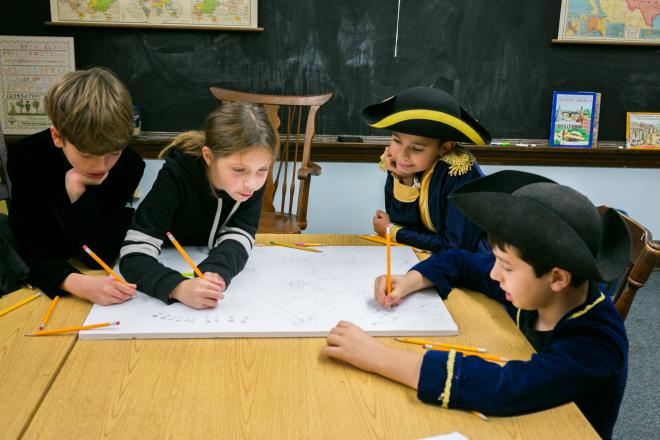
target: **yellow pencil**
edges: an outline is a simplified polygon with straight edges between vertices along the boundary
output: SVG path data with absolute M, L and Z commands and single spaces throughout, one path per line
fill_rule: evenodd
M 477 411 L 470 411 L 471 414 L 475 416 L 480 418 L 485 421 L 488 421 L 488 418 L 483 414 Z
M 306 247 L 298 246 L 294 244 L 283 243 L 279 242 L 271 241 L 270 244 L 273 245 L 285 247 L 312 252 L 323 252 L 320 250 L 309 247 Z
M 117 280 L 123 284 L 128 285 L 120 276 L 116 273 L 99 257 L 87 246 L 83 244 L 83 249 L 107 272 Z
M 387 251 L 386 249 L 387 257 L 387 285 L 386 296 L 391 296 L 391 234 L 391 225 L 386 226 L 386 245 Z
M 400 342 L 422 345 L 441 346 L 439 347 L 451 348 L 463 351 L 469 351 L 483 353 L 487 351 L 485 348 L 478 347 L 466 346 L 455 344 L 446 343 L 438 342 L 422 339 L 403 337 L 398 337 L 394 339 Z
M 386 239 L 380 236 L 376 235 L 357 235 L 357 237 L 366 240 L 378 243 L 385 245 L 386 243 Z M 391 243 L 392 246 L 408 246 L 403 244 L 399 243 Z
M 192 268 L 199 278 L 205 279 L 205 277 L 197 266 L 190 258 L 185 251 L 171 233 L 167 231 L 166 235 L 175 247 Z
M 510 360 L 496 355 L 480 353 L 453 349 L 442 347 L 426 344 L 424 348 L 435 351 L 442 351 L 447 352 L 453 350 L 461 353 L 465 356 L 476 356 L 486 360 L 489 360 L 499 362 L 507 362 Z
M 324 244 L 320 243 L 309 243 L 299 242 L 294 244 L 297 246 L 304 247 L 320 246 L 324 246 Z
M 2 316 L 28 303 L 40 296 L 41 296 L 41 293 L 37 292 L 34 293 L 34 294 L 0 311 L 0 316 Z
M 43 318 L 41 323 L 39 326 L 39 330 L 43 330 L 43 329 L 46 325 L 47 324 L 54 309 L 59 300 L 59 295 L 53 299 Z
M 119 320 L 114 322 L 108 322 L 74 327 L 55 329 L 38 331 L 26 336 L 44 336 L 64 333 L 81 331 L 110 326 L 114 325 L 118 325 L 120 324 Z

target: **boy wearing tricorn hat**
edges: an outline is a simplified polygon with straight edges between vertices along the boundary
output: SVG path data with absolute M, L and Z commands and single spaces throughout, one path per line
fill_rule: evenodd
M 488 250 L 485 234 L 471 222 L 447 200 L 448 195 L 458 187 L 483 175 L 473 155 L 456 143 L 488 144 L 491 139 L 489 132 L 463 109 L 452 96 L 441 90 L 430 87 L 412 87 L 382 102 L 366 107 L 362 112 L 362 120 L 371 127 L 391 130 L 391 140 L 382 157 L 381 167 L 388 172 L 385 187 L 385 212 L 378 210 L 373 219 L 374 230 L 381 236 L 385 236 L 387 226 L 392 223 L 392 237 L 394 241 L 434 252 L 455 248 L 474 250 Z
M 627 266 L 631 246 L 627 228 L 615 210 L 611 209 L 601 216 L 587 197 L 570 188 L 533 174 L 514 171 L 503 171 L 467 184 L 452 194 L 450 200 L 488 234 L 493 254 L 454 250 L 436 254 L 415 266 L 405 275 L 392 277 L 392 294 L 386 297 L 384 276 L 376 279 L 375 296 L 382 305 L 395 306 L 412 292 L 432 286 L 445 298 L 455 285 L 479 291 L 502 303 L 513 320 L 537 351 L 529 361 L 511 361 L 501 366 L 473 356 L 466 357 L 456 352 L 429 351 L 424 355 L 385 347 L 351 323 L 341 322 L 330 333 L 324 353 L 418 389 L 419 400 L 445 407 L 479 411 L 485 414 L 504 416 L 528 413 L 574 401 L 599 434 L 605 438 L 611 437 L 626 383 L 628 344 L 623 322 L 609 298 L 595 288 L 597 283 L 616 279 Z

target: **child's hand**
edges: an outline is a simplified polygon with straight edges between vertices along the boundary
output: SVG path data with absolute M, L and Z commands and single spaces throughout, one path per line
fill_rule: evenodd
M 223 290 L 216 280 L 210 280 L 202 278 L 186 279 L 178 284 L 175 289 L 171 292 L 170 297 L 179 301 L 193 308 L 198 309 L 215 308 L 219 300 L 224 299 Z M 209 274 L 207 273 L 205 277 Z
M 224 279 L 218 274 L 214 272 L 204 272 L 204 277 L 209 281 L 217 285 L 220 289 L 223 293 L 226 289 L 226 283 Z
M 81 298 L 86 299 L 95 304 L 104 305 L 108 305 L 122 303 L 136 296 L 136 285 L 128 283 L 127 285 L 117 280 L 111 276 L 98 276 L 73 273 L 68 276 L 61 285 L 62 289 L 71 293 Z
M 380 372 L 379 368 L 383 363 L 382 361 L 386 355 L 387 348 L 378 342 L 359 327 L 347 321 L 340 321 L 335 328 L 332 329 L 326 341 L 327 345 L 322 351 L 326 356 L 337 358 L 347 362 L 361 369 L 373 372 Z
M 386 228 L 390 223 L 390 219 L 389 215 L 385 212 L 380 210 L 377 210 L 373 218 L 373 224 L 374 230 L 379 236 L 385 237 L 386 233 Z
M 382 275 L 376 278 L 374 286 L 374 297 L 378 303 L 388 308 L 392 306 L 400 304 L 407 295 L 416 291 L 432 286 L 431 281 L 425 278 L 418 271 L 412 270 L 404 275 L 391 275 L 391 284 L 392 290 L 390 295 L 386 295 L 387 283 L 387 279 L 386 275 Z
M 387 146 L 384 151 L 383 155 L 381 157 L 385 166 L 387 170 L 388 171 L 396 174 L 397 173 L 396 168 L 396 161 L 394 157 L 392 155 L 389 146 Z
M 374 290 L 374 297 L 378 303 L 388 308 L 400 304 L 403 300 L 411 291 L 405 291 L 405 275 L 391 275 L 391 284 L 392 290 L 390 295 L 386 295 L 387 287 L 387 275 L 381 275 L 375 279 Z
M 107 173 L 101 178 L 97 179 L 93 179 L 82 174 L 73 168 L 65 173 L 65 187 L 71 203 L 75 203 L 85 191 L 87 185 L 100 185 L 107 177 L 109 173 Z

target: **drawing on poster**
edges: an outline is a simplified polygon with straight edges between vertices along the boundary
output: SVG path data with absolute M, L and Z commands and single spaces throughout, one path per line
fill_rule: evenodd
M 373 284 L 375 278 L 385 272 L 385 248 L 369 246 L 324 247 L 322 253 L 303 252 L 285 247 L 257 247 L 253 251 L 244 270 L 233 279 L 222 300 L 215 309 L 195 310 L 180 303 L 169 305 L 140 292 L 136 298 L 123 304 L 108 306 L 94 305 L 84 324 L 119 320 L 122 325 L 79 333 L 81 339 L 268 337 L 289 337 L 326 336 L 339 320 L 351 321 L 372 335 L 389 336 L 420 335 L 457 335 L 457 327 L 436 291 L 431 289 L 411 295 L 400 305 L 387 311 L 373 299 Z M 392 273 L 406 273 L 418 260 L 408 247 L 394 247 L 392 251 Z M 191 270 L 175 249 L 165 248 L 159 260 L 167 266 L 183 272 Z M 197 264 L 206 257 L 204 248 L 189 246 L 186 250 Z

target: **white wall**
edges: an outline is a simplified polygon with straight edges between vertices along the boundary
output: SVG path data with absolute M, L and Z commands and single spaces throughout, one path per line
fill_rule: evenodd
M 308 227 L 305 233 L 372 233 L 371 219 L 376 209 L 383 209 L 383 189 L 385 174 L 379 170 L 375 164 L 353 163 L 319 163 L 323 169 L 321 176 L 312 178 L 308 216 Z M 503 169 L 514 169 L 535 173 L 572 187 L 588 196 L 595 205 L 603 204 L 625 210 L 629 215 L 650 229 L 656 239 L 660 239 L 660 169 L 551 167 L 537 166 L 494 166 L 482 165 L 483 172 L 490 174 Z M 151 187 L 163 161 L 157 160 L 147 160 L 147 167 L 141 183 L 142 194 L 145 195 Z

